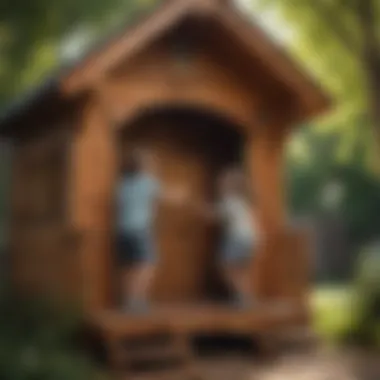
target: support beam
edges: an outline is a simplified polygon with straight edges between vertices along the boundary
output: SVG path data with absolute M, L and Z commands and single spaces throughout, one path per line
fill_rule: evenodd
M 73 172 L 71 180 L 71 218 L 74 228 L 82 234 L 80 249 L 84 307 L 86 312 L 100 310 L 110 305 L 113 283 L 111 277 L 112 272 L 113 230 L 113 193 L 117 170 L 117 150 L 115 146 L 115 137 L 109 121 L 101 98 L 96 94 L 92 94 L 83 110 L 80 127 L 75 135 L 72 154 L 72 166 Z
M 247 138 L 246 147 L 246 163 L 248 174 L 252 181 L 251 185 L 254 192 L 254 213 L 262 233 L 259 247 L 254 254 L 251 271 L 252 275 L 252 288 L 255 295 L 260 298 L 269 297 L 275 293 L 277 279 L 275 267 L 278 260 L 276 256 L 281 254 L 276 243 L 280 232 L 285 230 L 286 220 L 286 209 L 283 166 L 283 161 L 285 142 L 285 128 L 280 125 L 261 125 L 251 129 L 256 131 Z

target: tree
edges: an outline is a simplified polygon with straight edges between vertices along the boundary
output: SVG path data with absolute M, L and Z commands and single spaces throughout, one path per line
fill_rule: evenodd
M 61 63 L 60 48 L 61 43 L 65 36 L 74 34 L 72 38 L 78 37 L 72 31 L 83 29 L 90 31 L 91 36 L 90 40 L 94 39 L 101 33 L 105 33 L 122 23 L 135 18 L 138 12 L 143 12 L 154 4 L 156 0 L 105 0 L 3 0 L 1 5 L 0 20 L 0 108 L 7 104 L 21 92 L 42 80 L 47 73 Z
M 377 176 L 363 169 L 363 152 L 366 148 L 364 144 L 358 144 L 356 148 L 346 160 L 342 161 L 336 159 L 336 151 L 343 137 L 340 133 L 326 135 L 320 134 L 314 129 L 303 129 L 296 140 L 300 145 L 298 151 L 294 148 L 288 158 L 288 173 L 289 203 L 293 213 L 298 215 L 308 214 L 316 215 L 323 211 L 323 205 L 321 201 L 321 196 L 324 186 L 334 180 L 338 180 L 344 188 L 345 195 L 338 211 L 345 221 L 349 231 L 350 244 L 354 247 L 360 246 L 379 237 L 378 228 L 380 221 L 380 216 L 378 212 L 380 208 L 380 183 Z
M 257 0 L 257 4 L 263 9 L 271 9 L 279 13 L 296 32 L 292 44 L 294 52 L 315 72 L 316 76 L 331 92 L 336 102 L 336 111 L 328 121 L 327 126 L 332 126 L 336 130 L 344 131 L 344 137 L 342 143 L 342 149 L 347 152 L 352 148 L 352 144 L 359 138 L 365 139 L 368 146 L 369 160 L 373 160 L 373 154 L 370 150 L 374 135 L 377 142 L 378 154 L 380 152 L 380 4 L 377 0 Z

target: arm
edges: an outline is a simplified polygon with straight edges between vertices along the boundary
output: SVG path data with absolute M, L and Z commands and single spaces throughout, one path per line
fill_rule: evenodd
M 190 207 L 193 212 L 212 222 L 216 222 L 218 223 L 226 219 L 226 212 L 225 205 L 222 203 L 206 202 L 198 201 L 196 202 L 190 202 Z
M 162 201 L 166 202 L 170 204 L 182 206 L 186 205 L 192 211 L 199 215 L 211 220 L 218 220 L 222 218 L 223 214 L 221 208 L 210 203 L 204 202 L 195 201 L 190 198 L 192 198 L 189 192 L 184 188 L 178 187 L 174 187 L 170 189 L 165 191 L 162 190 L 158 192 L 158 199 Z
M 210 203 L 198 203 L 193 205 L 193 209 L 198 213 L 207 219 L 214 221 L 218 221 L 223 218 L 223 215 L 218 207 Z
M 189 200 L 189 196 L 186 190 L 182 188 L 176 187 L 178 188 L 166 189 L 159 188 L 158 193 L 157 191 L 158 196 L 158 200 L 163 201 L 167 203 L 179 205 L 183 205 L 184 204 Z

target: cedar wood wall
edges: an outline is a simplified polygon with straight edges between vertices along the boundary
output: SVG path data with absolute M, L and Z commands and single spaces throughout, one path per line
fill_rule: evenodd
M 74 121 L 71 114 L 66 118 L 67 113 L 59 113 L 60 121 L 56 117 L 50 118 L 32 117 L 28 119 L 28 129 L 19 134 L 14 141 L 12 176 L 13 176 L 12 191 L 11 237 L 10 241 L 11 259 L 11 276 L 17 287 L 26 292 L 57 296 L 72 300 L 79 291 L 81 279 L 81 268 L 76 243 L 76 236 L 70 224 L 67 206 L 67 200 L 69 184 L 72 134 Z

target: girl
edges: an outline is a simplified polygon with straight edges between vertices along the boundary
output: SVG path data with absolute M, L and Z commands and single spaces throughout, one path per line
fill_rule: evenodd
M 253 212 L 253 205 L 243 173 L 239 168 L 231 168 L 222 175 L 219 185 L 219 200 L 216 207 L 205 207 L 203 211 L 210 217 L 215 218 L 221 222 L 223 227 L 223 235 L 221 243 L 221 263 L 222 271 L 227 282 L 235 294 L 234 301 L 240 306 L 245 306 L 249 304 L 251 299 L 250 292 L 249 275 L 248 271 L 250 262 L 259 238 L 259 233 Z

